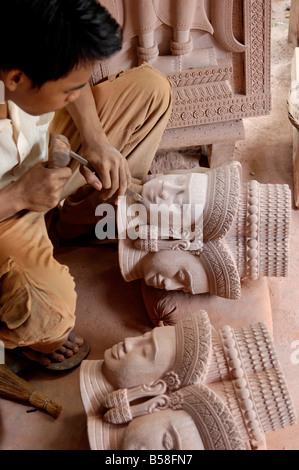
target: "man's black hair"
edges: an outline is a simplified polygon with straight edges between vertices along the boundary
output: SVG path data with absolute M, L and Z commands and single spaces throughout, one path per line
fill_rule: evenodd
M 1 0 L 0 5 L 0 69 L 7 71 L 13 69 L 20 69 L 31 79 L 34 87 L 41 87 L 45 82 L 59 79 L 65 76 L 78 65 L 84 65 L 110 56 L 121 48 L 122 38 L 121 28 L 104 7 L 94 0 Z

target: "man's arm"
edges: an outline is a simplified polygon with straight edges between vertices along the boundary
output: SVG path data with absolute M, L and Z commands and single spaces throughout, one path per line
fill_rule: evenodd
M 82 147 L 85 157 L 97 173 L 99 180 L 88 168 L 82 168 L 81 170 L 87 181 L 91 185 L 96 189 L 104 189 L 103 199 L 107 199 L 111 197 L 116 193 L 118 195 L 124 195 L 131 178 L 130 171 L 126 160 L 117 149 L 110 144 L 100 122 L 91 88 L 88 84 L 81 92 L 79 99 L 68 105 L 67 109 L 71 116 L 80 134 L 82 142 Z
M 7 219 L 22 210 L 20 202 L 18 198 L 15 198 L 13 183 L 0 191 L 0 222 L 4 221 L 3 220 Z
M 72 173 L 69 168 L 53 169 L 49 169 L 42 163 L 38 163 L 15 182 L 0 190 L 0 222 L 8 218 L 25 209 L 37 212 L 46 212 L 58 205 L 62 191 L 68 179 L 71 177 Z

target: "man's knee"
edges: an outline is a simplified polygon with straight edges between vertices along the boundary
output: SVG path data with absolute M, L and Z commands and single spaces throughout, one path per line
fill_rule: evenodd
M 49 283 L 46 289 L 44 284 L 38 285 L 14 260 L 10 259 L 6 265 L 5 272 L 2 278 L 1 293 L 0 330 L 0 339 L 4 341 L 6 347 L 10 349 L 25 346 L 44 345 L 47 349 L 47 345 L 59 342 L 63 343 L 63 338 L 70 332 L 74 325 L 75 321 L 76 295 L 74 282 L 67 269 L 65 270 L 64 275 L 59 277 L 57 285 Z
M 138 86 L 142 87 L 144 91 L 148 94 L 155 104 L 160 107 L 163 112 L 167 111 L 171 107 L 172 103 L 172 85 L 168 77 L 158 70 L 149 65 L 145 64 L 135 71 L 138 75 Z

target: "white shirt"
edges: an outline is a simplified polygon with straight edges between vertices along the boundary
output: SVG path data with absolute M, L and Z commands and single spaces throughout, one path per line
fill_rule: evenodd
M 45 114 L 41 116 L 32 116 L 26 113 L 18 107 L 15 103 L 8 101 L 8 119 L 0 119 L 0 189 L 15 181 L 37 163 L 48 160 L 49 129 L 49 125 L 54 116 L 54 113 Z

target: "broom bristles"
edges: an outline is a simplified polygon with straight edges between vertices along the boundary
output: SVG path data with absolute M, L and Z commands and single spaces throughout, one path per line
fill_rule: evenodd
M 15 399 L 29 403 L 37 408 L 45 411 L 53 417 L 57 418 L 61 415 L 62 408 L 60 405 L 50 400 L 49 398 L 35 390 L 23 379 L 17 376 L 10 368 L 5 365 L 0 365 L 0 394 L 9 398 Z

